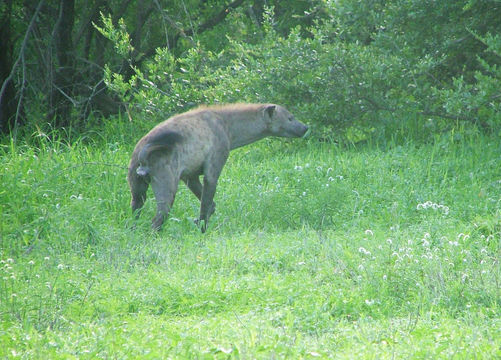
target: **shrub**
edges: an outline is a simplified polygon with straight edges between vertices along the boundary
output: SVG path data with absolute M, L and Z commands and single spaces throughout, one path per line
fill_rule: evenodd
M 355 142 L 366 139 L 374 133 L 385 136 L 398 134 L 405 138 L 409 136 L 427 138 L 430 133 L 454 127 L 461 121 L 479 123 L 483 128 L 499 126 L 499 68 L 478 57 L 481 68 L 474 73 L 474 84 L 459 75 L 450 82 L 435 78 L 444 62 L 444 56 L 417 52 L 416 45 L 405 41 L 420 32 L 415 29 L 412 35 L 403 35 L 398 31 L 403 25 L 398 21 L 403 15 L 391 6 L 385 8 L 387 18 L 380 18 L 375 8 L 371 7 L 355 10 L 372 16 L 372 25 L 381 21 L 392 28 L 384 31 L 374 28 L 371 34 L 355 31 L 355 25 L 343 23 L 339 18 L 349 9 L 330 4 L 331 21 L 307 29 L 295 28 L 284 38 L 274 30 L 273 9 L 269 9 L 265 15 L 262 38 L 252 44 L 240 39 L 227 36 L 228 44 L 223 51 L 216 53 L 207 50 L 200 43 L 180 57 L 174 57 L 167 48 L 158 49 L 154 57 L 141 68 L 133 68 L 135 74 L 128 79 L 106 68 L 106 83 L 117 92 L 134 113 L 134 117 L 147 118 L 157 121 L 201 103 L 258 102 L 274 102 L 287 106 L 301 119 L 311 124 L 316 133 L 334 140 Z M 123 42 L 128 38 L 122 25 L 118 30 L 108 21 L 103 21 L 105 28 L 100 31 L 116 43 L 120 54 L 124 55 L 129 47 Z M 479 37 L 491 53 L 499 54 L 499 37 L 489 36 Z M 405 6 L 419 8 L 418 4 L 411 2 Z M 351 34 L 339 34 L 344 28 Z

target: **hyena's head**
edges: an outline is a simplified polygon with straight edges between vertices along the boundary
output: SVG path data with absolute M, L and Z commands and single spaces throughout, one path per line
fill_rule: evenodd
M 282 106 L 273 104 L 266 104 L 263 109 L 263 114 L 264 120 L 267 125 L 271 135 L 282 137 L 302 137 L 308 131 L 308 127 L 294 118 L 292 114 Z

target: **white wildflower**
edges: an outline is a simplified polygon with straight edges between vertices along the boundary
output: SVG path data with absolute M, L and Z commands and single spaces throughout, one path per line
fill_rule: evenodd
M 362 247 L 361 246 L 358 250 L 359 252 L 364 254 L 365 255 L 371 255 L 371 252 Z

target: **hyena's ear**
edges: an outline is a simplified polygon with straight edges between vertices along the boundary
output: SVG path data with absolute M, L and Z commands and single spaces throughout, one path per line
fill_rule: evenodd
M 276 105 L 266 105 L 264 109 L 264 113 L 265 117 L 269 118 L 270 120 L 272 119 L 274 114 L 276 110 Z

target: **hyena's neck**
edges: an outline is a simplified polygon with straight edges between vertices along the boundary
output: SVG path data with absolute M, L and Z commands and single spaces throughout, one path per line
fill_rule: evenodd
M 257 141 L 269 135 L 267 127 L 258 111 L 254 110 L 248 111 L 234 112 L 223 117 L 227 130 L 230 141 L 230 149 L 234 149 Z

